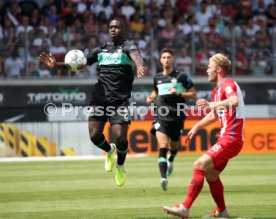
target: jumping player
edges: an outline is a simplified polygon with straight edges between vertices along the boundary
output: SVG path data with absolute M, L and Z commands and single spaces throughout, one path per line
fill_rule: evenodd
M 160 60 L 163 70 L 154 77 L 154 89 L 146 101 L 148 104 L 154 101 L 157 107 L 156 113 L 162 107 L 166 107 L 169 113 L 165 117 L 162 112 L 161 114 L 157 113 L 154 121 L 153 130 L 156 136 L 159 147 L 159 158 L 158 160 L 161 178 L 160 181 L 161 188 L 166 191 L 168 187 L 168 183 L 167 176 L 171 176 L 173 169 L 173 162 L 178 150 L 179 140 L 186 116 L 183 110 L 186 98 L 196 99 L 196 92 L 192 80 L 184 72 L 174 69 L 174 51 L 168 48 L 165 48 L 161 51 Z M 167 160 L 167 152 L 170 151 L 170 155 Z
M 130 122 L 128 110 L 129 100 L 134 79 L 134 74 L 133 70 L 136 65 L 136 76 L 141 77 L 144 73 L 143 60 L 136 46 L 126 39 L 126 37 L 128 26 L 124 20 L 114 18 L 109 24 L 109 35 L 111 39 L 111 42 L 107 42 L 103 47 L 94 49 L 87 57 L 87 64 L 91 65 L 96 62 L 98 63 L 98 81 L 94 87 L 90 104 L 92 107 L 94 113 L 89 117 L 89 132 L 91 141 L 98 147 L 106 152 L 105 169 L 107 172 L 111 172 L 115 164 L 114 155 L 117 149 L 117 165 L 115 177 L 118 186 L 123 186 L 126 179 L 126 174 L 124 170 L 124 165 L 128 148 L 128 142 L 127 138 L 128 126 Z M 50 53 L 50 55 L 43 53 L 40 56 L 40 60 L 45 63 L 48 67 L 66 69 L 64 62 L 56 62 L 55 58 Z M 115 138 L 116 148 L 114 144 L 109 144 L 103 134 L 103 130 L 108 119 L 110 122 L 113 134 Z
M 186 198 L 183 203 L 172 207 L 164 206 L 163 209 L 169 214 L 175 215 L 183 219 L 187 219 L 189 216 L 189 210 L 202 189 L 204 184 L 204 177 L 208 183 L 211 194 L 216 204 L 216 210 L 215 210 L 204 218 L 223 217 L 229 217 L 229 213 L 226 207 L 224 196 L 224 187 L 219 176 L 226 166 L 229 160 L 230 159 L 238 155 L 242 148 L 244 137 L 244 103 L 241 91 L 238 85 L 233 79 L 227 78 L 231 68 L 231 62 L 225 55 L 217 53 L 210 58 L 207 71 L 209 82 L 213 82 L 217 84 L 212 93 L 212 102 L 209 102 L 204 99 L 199 99 L 196 104 L 199 107 L 209 107 L 212 111 L 208 114 L 191 129 L 187 135 L 185 140 L 188 144 L 198 130 L 212 123 L 218 118 L 221 124 L 221 128 L 218 140 L 211 148 L 194 163 L 194 174 L 189 186 Z

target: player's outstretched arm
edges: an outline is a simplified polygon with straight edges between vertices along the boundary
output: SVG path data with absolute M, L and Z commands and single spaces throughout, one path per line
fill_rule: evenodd
M 67 69 L 66 64 L 65 66 L 64 62 L 57 62 L 55 58 L 51 53 L 49 54 L 42 52 L 39 56 L 39 60 L 45 64 L 50 68 L 65 69 Z
M 233 96 L 230 96 L 226 99 L 222 101 L 216 102 L 209 102 L 203 99 L 199 99 L 197 102 L 197 106 L 200 107 L 208 107 L 215 110 L 219 108 L 224 108 L 226 109 L 233 108 L 237 107 L 239 103 L 238 98 L 236 95 L 231 95 Z
M 144 74 L 144 69 L 145 71 L 143 64 L 143 60 L 140 53 L 137 51 L 136 51 L 132 53 L 131 52 L 130 56 L 134 62 L 137 68 L 137 72 L 136 74 L 138 78 L 142 77 Z

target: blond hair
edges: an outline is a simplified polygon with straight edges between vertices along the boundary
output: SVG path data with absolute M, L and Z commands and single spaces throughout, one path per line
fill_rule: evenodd
M 218 53 L 214 55 L 210 58 L 210 62 L 211 60 L 214 61 L 216 63 L 217 67 L 221 67 L 225 73 L 229 74 L 231 70 L 231 62 L 229 58 L 225 55 L 221 53 Z

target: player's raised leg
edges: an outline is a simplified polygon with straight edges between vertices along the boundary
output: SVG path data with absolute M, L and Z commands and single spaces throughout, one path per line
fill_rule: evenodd
M 90 120 L 89 123 L 89 130 L 90 138 L 93 144 L 94 144 L 99 148 L 106 152 L 107 153 L 105 163 L 105 170 L 108 172 L 112 171 L 113 168 L 115 163 L 114 159 L 115 147 L 114 145 L 110 145 L 105 138 L 105 137 L 103 134 L 104 127 L 106 122 L 104 121 L 98 121 Z

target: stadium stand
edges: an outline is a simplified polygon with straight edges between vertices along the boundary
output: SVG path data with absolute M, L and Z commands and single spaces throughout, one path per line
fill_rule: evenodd
M 106 34 L 108 21 L 114 17 L 120 17 L 126 19 L 129 23 L 129 38 L 137 42 L 148 67 L 147 76 L 154 75 L 158 69 L 158 53 L 162 47 L 174 47 L 178 58 L 177 65 L 193 76 L 199 76 L 205 74 L 206 62 L 209 56 L 217 52 L 228 54 L 234 64 L 232 74 L 244 76 L 271 76 L 276 75 L 275 59 L 276 49 L 276 9 L 274 0 L 245 0 L 241 1 L 221 0 L 195 0 L 191 1 L 181 0 L 124 0 L 120 1 L 114 0 L 64 0 L 60 1 L 50 0 L 5 0 L 0 3 L 1 12 L 0 41 L 0 77 L 16 78 L 33 77 L 81 77 L 96 77 L 96 70 L 95 66 L 88 67 L 79 74 L 75 75 L 70 72 L 53 71 L 49 72 L 36 58 L 41 51 L 52 52 L 58 60 L 63 60 L 65 53 L 72 48 L 77 48 L 89 53 L 95 45 L 102 44 L 108 39 Z

